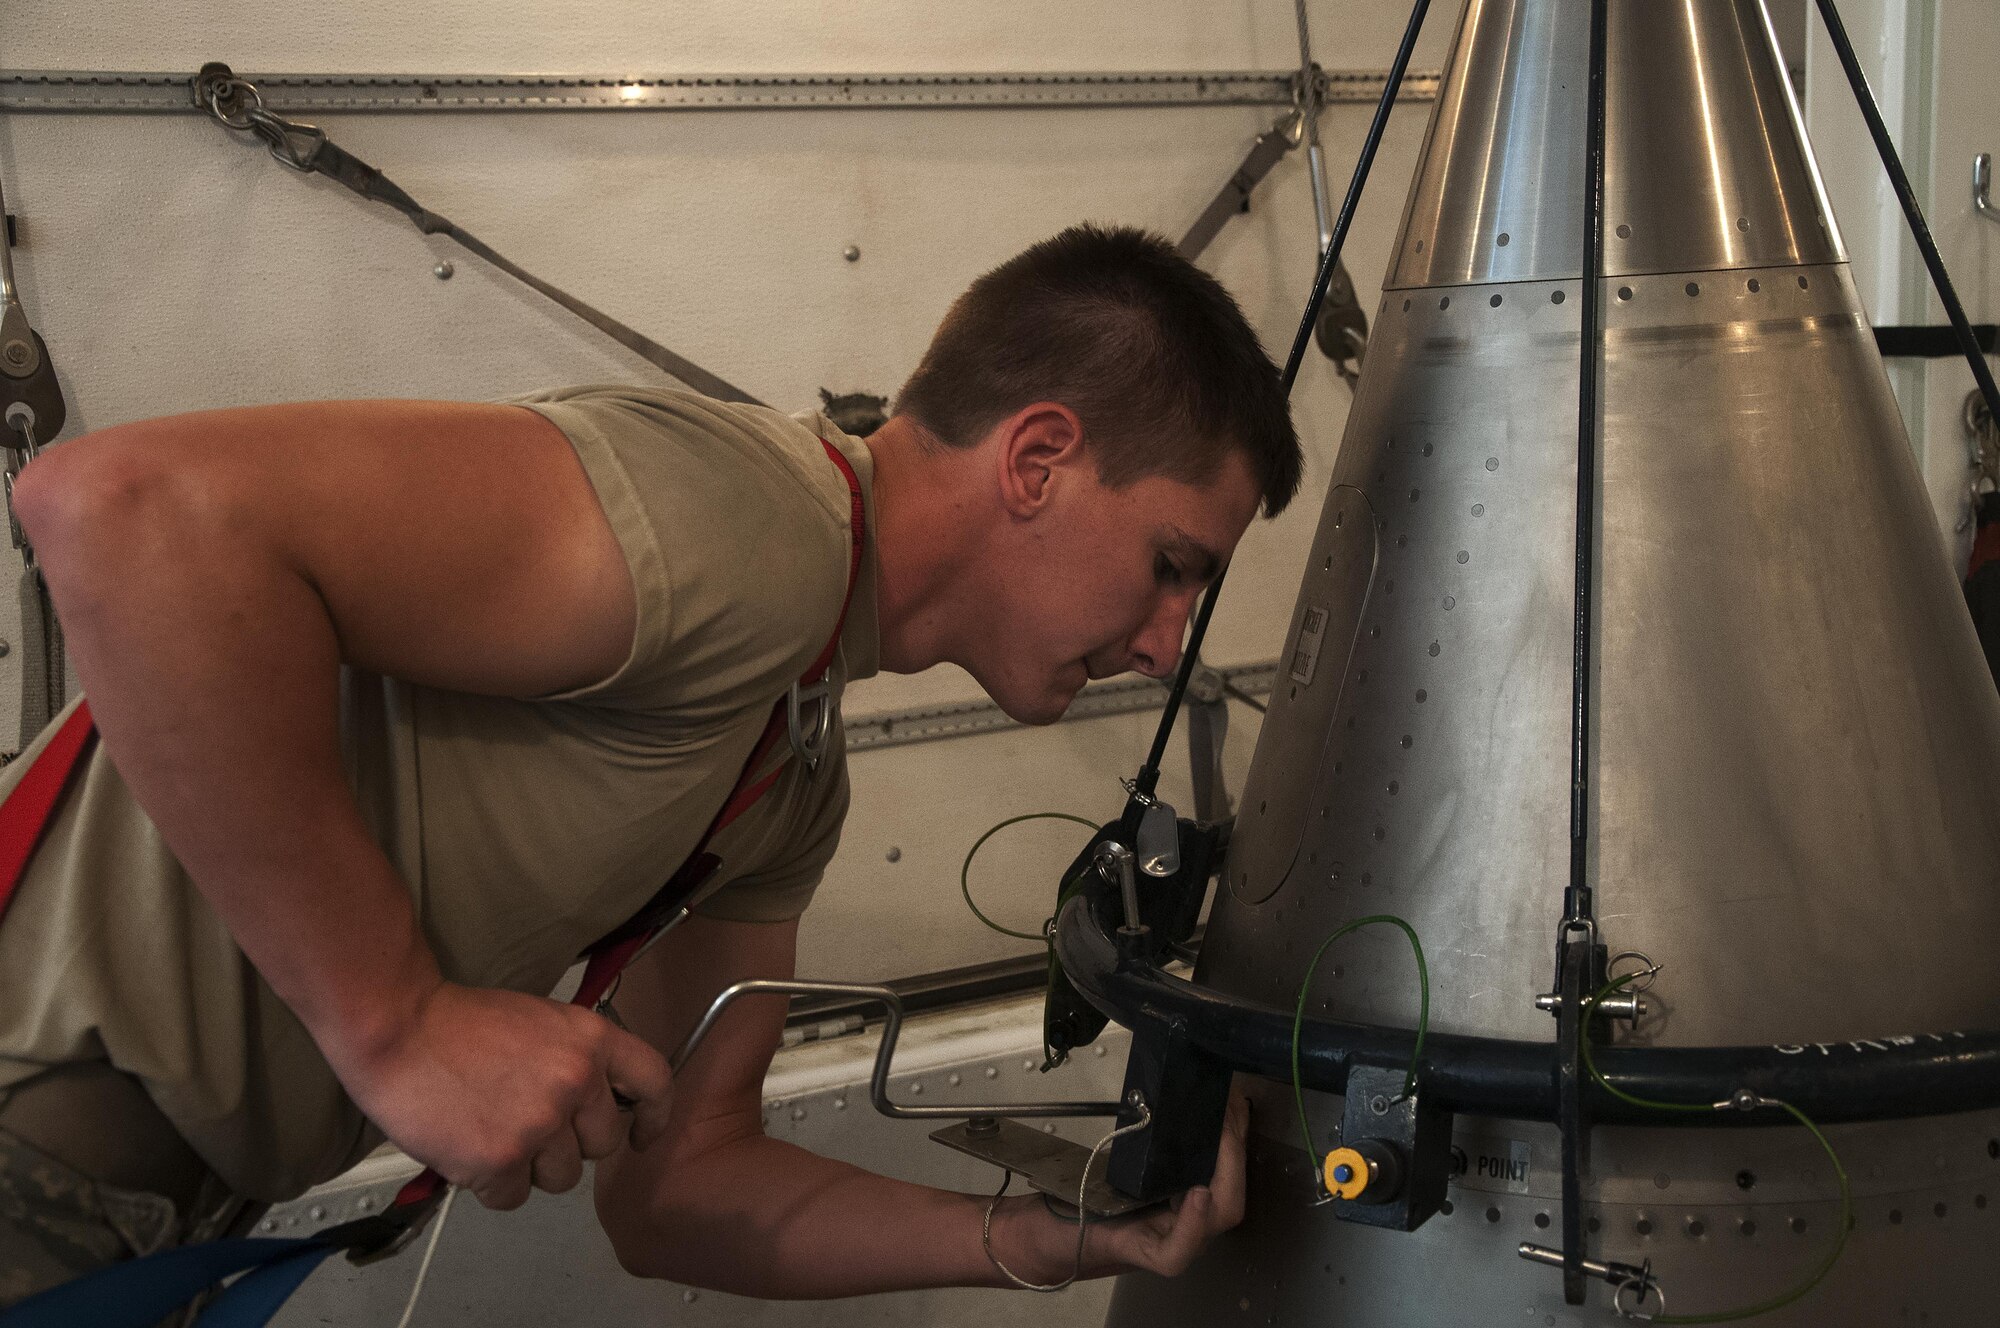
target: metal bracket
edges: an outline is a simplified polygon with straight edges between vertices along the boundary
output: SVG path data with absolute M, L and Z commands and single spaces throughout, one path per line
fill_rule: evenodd
M 1150 1129 L 1118 1139 L 1112 1146 L 1107 1177 L 1117 1190 L 1144 1200 L 1162 1199 L 1211 1179 L 1222 1132 L 1232 1074 L 1228 1065 L 1195 1046 L 1180 1024 L 1135 1027 L 1124 1081 L 1127 1098 L 1136 1092 L 1154 1108 Z
M 1972 184 L 1972 199 L 1975 212 L 1990 221 L 2000 223 L 2000 206 L 1996 206 L 1991 197 L 1991 184 L 1992 162 L 1991 154 L 1981 153 L 1974 157 Z
M 1573 934 L 1566 928 L 1559 952 L 1559 997 L 1556 1070 L 1558 1122 L 1561 1135 L 1561 1170 L 1563 1290 L 1566 1304 L 1581 1305 L 1585 1299 L 1581 1180 L 1588 1166 L 1589 1126 L 1583 1103 L 1585 1080 L 1581 1059 L 1585 999 L 1601 982 L 1603 950 L 1593 929 Z
M 1373 1182 L 1352 1198 L 1335 1196 L 1334 1211 L 1342 1220 L 1400 1231 L 1414 1231 L 1438 1210 L 1445 1198 L 1450 1172 L 1452 1114 L 1433 1105 L 1419 1089 L 1404 1095 L 1406 1068 L 1356 1064 L 1349 1070 L 1341 1134 L 1344 1150 L 1352 1150 L 1364 1159 Z

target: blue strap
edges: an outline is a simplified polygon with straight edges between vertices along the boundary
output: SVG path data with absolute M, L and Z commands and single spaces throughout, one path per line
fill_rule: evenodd
M 261 1328 L 296 1287 L 337 1245 L 317 1239 L 233 1238 L 173 1249 L 113 1264 L 33 1296 L 0 1313 L 0 1328 L 151 1328 L 215 1284 L 238 1273 L 246 1274 L 222 1293 L 201 1316 L 200 1328 Z
M 264 1328 L 298 1287 L 338 1247 L 309 1242 L 308 1247 L 272 1260 L 246 1273 L 217 1295 L 200 1316 L 197 1328 Z

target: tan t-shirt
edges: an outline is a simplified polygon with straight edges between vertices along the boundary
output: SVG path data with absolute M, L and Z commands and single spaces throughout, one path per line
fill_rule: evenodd
M 406 881 L 446 977 L 457 982 L 546 994 L 583 949 L 637 912 L 686 858 L 733 785 L 775 702 L 810 665 L 834 631 L 850 569 L 850 491 L 818 439 L 837 446 L 857 470 L 872 526 L 870 453 L 822 417 L 718 402 L 690 393 L 601 386 L 525 399 L 569 437 L 628 560 L 639 610 L 630 656 L 612 677 L 577 691 L 532 700 L 466 695 L 345 669 L 341 694 L 344 755 L 363 817 Z M 234 1191 L 257 1200 L 282 1200 L 345 1169 L 379 1142 L 296 1018 L 250 965 L 97 746 L 73 779 L 0 927 L 0 1088 L 57 1062 L 102 1059 L 140 1078 L 166 1115 Z M 833 852 L 849 799 L 839 724 L 816 772 L 793 760 L 770 791 L 710 845 L 723 861 L 696 910 L 723 919 L 779 922 L 802 912 Z M 874 543 L 869 539 L 831 679 L 836 689 L 877 669 Z M 47 734 L 0 776 L 3 797 L 47 741 Z

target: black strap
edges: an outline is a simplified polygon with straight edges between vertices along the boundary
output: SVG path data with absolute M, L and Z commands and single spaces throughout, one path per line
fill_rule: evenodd
M 1951 358 L 1961 356 L 1962 350 L 1954 329 L 1948 325 L 1889 325 L 1873 328 L 1880 355 L 1886 358 Z M 1996 341 L 2000 328 L 1994 324 L 1973 324 L 1971 330 L 1981 351 L 1987 354 L 1996 354 Z

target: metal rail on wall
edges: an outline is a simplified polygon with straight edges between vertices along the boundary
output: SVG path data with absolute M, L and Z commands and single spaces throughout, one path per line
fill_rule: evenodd
M 482 111 L 642 111 L 834 109 L 1092 108 L 1200 106 L 1291 106 L 1298 100 L 1296 71 L 1280 71 L 766 74 L 755 73 L 620 77 L 534 74 L 380 75 L 329 73 L 251 74 L 273 111 L 299 113 Z M 183 113 L 197 109 L 189 100 L 187 73 L 0 69 L 0 112 Z M 1387 75 L 1377 71 L 1321 71 L 1314 98 L 1321 104 L 1367 104 L 1379 100 Z M 1442 75 L 1430 70 L 1405 76 L 1397 98 L 1413 102 L 1434 99 Z

